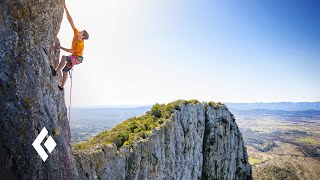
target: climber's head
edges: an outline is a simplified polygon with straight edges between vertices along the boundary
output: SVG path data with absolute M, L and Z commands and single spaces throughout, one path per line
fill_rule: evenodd
M 80 38 L 84 40 L 85 40 L 89 39 L 89 35 L 87 31 L 85 30 L 81 31 L 79 31 L 78 34 L 79 40 Z

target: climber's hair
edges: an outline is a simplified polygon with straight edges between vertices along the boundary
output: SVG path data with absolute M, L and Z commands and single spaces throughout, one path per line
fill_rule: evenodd
M 83 36 L 84 38 L 82 39 L 87 40 L 89 39 L 89 35 L 87 31 L 85 30 L 83 30 Z

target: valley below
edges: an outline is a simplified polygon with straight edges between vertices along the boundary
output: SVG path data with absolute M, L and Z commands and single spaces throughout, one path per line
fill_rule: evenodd
M 246 144 L 249 157 L 249 161 L 252 166 L 254 179 L 320 179 L 320 111 L 267 111 L 261 110 L 235 111 L 233 112 L 237 120 L 238 125 L 242 133 Z

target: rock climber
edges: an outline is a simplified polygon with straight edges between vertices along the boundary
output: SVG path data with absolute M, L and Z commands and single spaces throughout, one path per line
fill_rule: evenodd
M 72 41 L 72 45 L 71 49 L 68 49 L 60 46 L 60 50 L 61 49 L 72 54 L 68 56 L 62 56 L 61 60 L 57 68 L 50 67 L 52 68 L 52 74 L 53 76 L 57 76 L 57 75 L 61 76 L 61 68 L 63 72 L 63 75 L 61 83 L 58 87 L 61 91 L 63 91 L 65 82 L 66 82 L 67 76 L 67 72 L 72 69 L 74 65 L 82 63 L 83 59 L 84 40 L 88 40 L 89 39 L 89 35 L 86 30 L 80 31 L 75 27 L 72 19 L 65 4 L 64 7 L 66 14 L 68 20 L 74 32 L 74 36 Z

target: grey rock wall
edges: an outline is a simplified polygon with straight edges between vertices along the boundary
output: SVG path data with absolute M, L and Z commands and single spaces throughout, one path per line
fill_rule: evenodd
M 203 164 L 204 164 L 202 177 L 205 179 L 251 179 L 251 168 L 248 162 L 248 157 L 242 136 L 240 132 L 233 116 L 227 109 L 224 105 L 224 108 L 215 109 L 212 107 L 207 108 L 207 115 L 205 124 L 206 128 L 205 132 L 203 153 L 204 159 Z
M 67 130 L 67 123 L 66 108 L 64 102 L 64 94 L 57 89 L 58 80 L 51 76 L 50 65 L 58 60 L 58 51 L 53 48 L 63 15 L 63 10 L 64 0 L 1 0 L 0 3 L 0 179 L 62 179 L 65 171 Z M 40 157 L 34 149 L 32 143 L 43 127 L 47 128 L 50 134 L 57 143 L 56 147 L 44 163 Z M 73 164 L 72 154 L 69 149 L 70 165 L 69 174 L 76 174 Z

